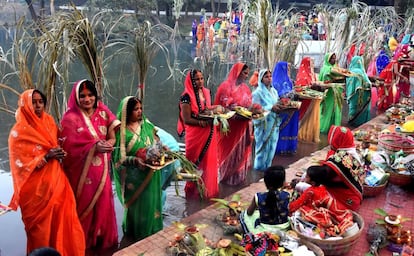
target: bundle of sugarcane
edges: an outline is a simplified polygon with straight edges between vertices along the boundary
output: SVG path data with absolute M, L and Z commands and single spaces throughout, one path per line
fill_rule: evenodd
M 179 152 L 171 151 L 167 151 L 166 154 L 170 157 L 174 159 L 176 159 L 180 162 L 180 166 L 179 171 L 176 172 L 175 180 L 176 182 L 176 194 L 179 195 L 178 188 L 178 181 L 182 180 L 187 181 L 193 181 L 197 184 L 198 190 L 200 195 L 203 195 L 205 190 L 205 186 L 203 181 L 201 177 L 202 171 L 198 169 L 196 165 L 192 162 L 187 159 L 183 153 Z

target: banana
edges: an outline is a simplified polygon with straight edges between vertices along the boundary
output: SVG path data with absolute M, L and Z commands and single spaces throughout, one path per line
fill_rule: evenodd
M 233 242 L 234 243 L 231 243 L 230 247 L 235 251 L 236 251 L 240 254 L 245 255 L 244 252 L 245 254 L 245 249 L 244 247 Z
M 234 233 L 234 237 L 237 238 L 238 241 L 242 241 L 243 238 L 242 235 L 238 234 L 239 233 Z
M 238 106 L 236 107 L 235 108 L 235 109 L 239 114 L 243 116 L 250 117 L 252 116 L 252 112 L 247 109 L 247 108 L 239 106 Z

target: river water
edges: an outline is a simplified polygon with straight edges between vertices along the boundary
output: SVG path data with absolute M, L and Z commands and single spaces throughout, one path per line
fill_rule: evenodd
M 183 88 L 182 83 L 168 78 L 169 72 L 163 56 L 159 54 L 154 60 L 146 81 L 145 114 L 155 124 L 173 135 L 180 142 L 184 142 L 177 138 L 175 131 L 178 114 L 178 100 Z M 26 237 L 19 209 L 17 212 L 10 212 L 0 217 L 0 256 L 16 256 L 25 255 Z M 207 206 L 210 202 L 194 202 L 188 203 L 183 197 L 183 182 L 173 183 L 167 190 L 167 198 L 164 210 L 164 226 L 170 226 L 173 221 L 177 221 Z M 8 204 L 13 193 L 12 180 L 9 170 L 7 138 L 11 127 L 14 123 L 14 116 L 0 111 L 0 202 Z M 117 86 L 120 72 L 133 81 L 135 76 L 128 65 L 118 65 L 108 71 L 106 78 L 113 83 L 108 92 L 104 97 L 104 101 L 115 114 L 121 98 L 136 93 L 136 86 L 131 82 Z M 177 71 L 182 71 L 195 65 L 195 45 L 188 41 L 181 41 L 178 48 L 179 54 L 174 66 Z M 298 152 L 295 156 L 275 158 L 274 162 L 285 166 L 310 153 L 321 148 L 326 145 L 326 140 L 318 144 L 300 144 Z M 250 183 L 259 180 L 263 173 L 251 171 L 246 183 L 239 186 L 230 186 L 220 185 L 220 197 L 225 197 L 239 190 Z M 212 83 L 211 87 L 213 94 L 217 86 L 225 77 L 231 67 L 232 63 L 222 63 L 215 68 L 211 79 Z M 114 194 L 117 219 L 120 248 L 127 246 L 134 242 L 123 237 L 121 227 L 123 208 Z M 85 78 L 85 71 L 79 70 L 72 74 L 73 82 Z M 17 97 L 11 96 L 8 100 L 14 109 L 17 104 Z M 7 44 L 0 31 L 0 44 L 4 49 Z M 180 193 L 176 196 L 176 187 Z
M 169 73 L 163 55 L 159 54 L 153 61 L 146 81 L 145 114 L 154 124 L 164 129 L 179 140 L 175 132 L 178 114 L 178 100 L 183 88 L 182 82 L 168 79 Z M 0 217 L 0 256 L 15 256 L 26 255 L 26 236 L 19 209 L 17 212 L 8 212 Z M 10 129 L 14 123 L 14 115 L 0 111 L 0 199 L 1 203 L 8 204 L 13 193 L 12 178 L 9 171 L 8 150 L 7 140 Z M 167 191 L 167 200 L 164 212 L 164 225 L 168 227 L 173 221 L 177 221 L 206 206 L 209 203 L 187 203 L 183 196 L 183 182 L 173 184 Z M 133 82 L 128 82 L 119 86 L 110 86 L 108 93 L 104 97 L 104 101 L 115 114 L 121 99 L 125 96 L 135 94 L 136 88 Z M 177 71 L 183 71 L 188 68 L 194 67 L 195 45 L 188 41 L 181 41 L 178 48 L 179 52 L 174 67 Z M 121 73 L 132 81 L 136 77 L 131 70 L 131 65 L 119 64 L 107 73 L 106 78 L 114 84 L 119 84 L 118 80 Z M 123 208 L 114 194 L 119 236 L 120 247 L 124 247 L 134 242 L 123 238 L 121 227 Z M 224 79 L 232 64 L 226 63 L 220 67 L 212 80 L 217 82 L 211 88 L 213 93 L 219 82 Z M 85 71 L 78 70 L 71 75 L 73 82 L 86 78 Z M 11 94 L 6 101 L 14 110 L 17 106 L 17 96 Z M 5 36 L 0 31 L 0 45 L 5 51 L 10 45 Z M 227 188 L 223 186 L 221 194 L 223 197 L 241 188 L 237 187 Z M 176 187 L 180 195 L 176 196 Z M 261 177 L 251 177 L 255 180 Z

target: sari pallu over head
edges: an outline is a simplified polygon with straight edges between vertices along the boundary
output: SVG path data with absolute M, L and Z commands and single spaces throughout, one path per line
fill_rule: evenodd
M 351 61 L 349 68 L 350 71 L 357 75 L 346 78 L 346 93 L 347 99 L 349 106 L 349 123 L 355 126 L 358 126 L 366 122 L 370 119 L 371 86 L 371 82 L 366 74 L 365 69 L 363 62 L 363 58 L 360 56 L 354 56 Z
M 199 195 L 199 192 L 196 183 L 187 181 L 185 189 L 186 194 L 186 198 L 199 199 L 200 197 L 211 198 L 218 195 L 218 183 L 217 148 L 216 127 L 212 124 L 207 127 L 203 127 L 196 125 L 186 125 L 181 115 L 181 99 L 180 102 L 180 114 L 177 126 L 177 131 L 179 135 L 183 135 L 185 130 L 186 158 L 190 161 L 196 164 L 199 169 L 203 171 L 202 175 L 202 179 L 205 185 L 206 191 L 204 191 L 204 195 Z M 205 104 L 202 103 L 198 95 L 195 91 L 194 71 L 192 70 L 187 75 L 184 84 L 184 91 L 181 96 L 182 97 L 188 94 L 191 111 L 191 116 L 196 119 L 198 119 L 201 112 L 211 107 L 211 99 L 210 92 L 207 88 L 203 87 L 202 91 L 205 99 Z
M 323 163 L 331 168 L 340 178 L 347 188 L 327 187 L 334 197 L 339 200 L 351 209 L 356 210 L 359 206 L 361 200 L 362 202 L 362 185 L 364 182 L 364 178 L 365 174 L 360 157 L 356 151 L 353 134 L 349 128 L 341 126 L 336 126 L 332 125 L 328 134 L 328 142 L 332 149 L 327 153 L 327 158 Z M 341 191 L 335 194 L 335 190 Z
M 181 96 L 188 95 L 190 99 L 191 115 L 196 118 L 197 118 L 200 113 L 204 111 L 209 107 L 211 107 L 211 99 L 210 90 L 204 87 L 202 89 L 205 101 L 206 101 L 204 106 L 200 101 L 198 95 L 196 95 L 194 86 L 193 75 L 192 73 L 196 70 L 190 70 L 187 75 L 184 82 L 184 90 Z M 181 114 L 181 107 L 179 103 L 179 118 L 177 124 L 177 133 L 180 137 L 184 136 L 186 125 L 185 127 L 184 121 Z
M 122 164 L 127 158 L 129 156 L 135 157 L 140 149 L 146 148 L 154 142 L 154 125 L 142 113 L 142 123 L 140 124 L 139 131 L 131 132 L 127 127 L 127 106 L 129 99 L 133 98 L 133 96 L 129 96 L 122 99 L 117 111 L 117 118 L 121 121 L 120 130 L 116 134 L 116 141 L 115 148 L 112 154 L 112 159 L 114 163 L 114 174 L 115 178 L 121 186 L 116 186 L 118 196 L 122 204 L 123 204 L 130 199 L 124 197 L 123 189 L 125 188 L 125 177 L 121 177 L 126 174 L 125 172 L 125 168 Z
M 86 210 L 90 210 L 103 187 L 105 176 L 109 174 L 110 164 L 110 153 L 100 153 L 96 151 L 96 143 L 101 140 L 106 140 L 108 130 L 113 128 L 119 124 L 119 122 L 109 109 L 96 97 L 96 108 L 93 114 L 89 117 L 79 108 L 79 93 L 81 86 L 86 80 L 82 80 L 75 83 L 68 101 L 68 109 L 63 116 L 61 123 L 62 127 L 61 138 L 63 142 L 63 148 L 69 153 L 64 161 L 65 170 L 74 190 L 78 205 L 78 211 L 82 220 L 82 213 L 86 214 Z M 87 191 L 84 191 L 85 187 L 85 183 L 88 183 Z
M 333 54 L 334 54 L 332 51 L 331 53 L 327 53 L 325 54 L 323 66 L 321 68 L 318 79 L 321 81 L 324 81 L 331 80 L 330 76 L 332 67 L 335 67 L 329 61 Z
M 263 68 L 259 73 L 258 78 L 258 85 L 256 89 L 252 94 L 253 102 L 255 104 L 260 104 L 264 110 L 269 111 L 269 114 L 264 119 L 258 120 L 253 120 L 254 127 L 255 147 L 255 153 L 254 168 L 257 170 L 264 170 L 271 165 L 276 149 L 277 141 L 279 137 L 279 128 L 281 120 L 275 112 L 271 111 L 273 107 L 279 100 L 278 92 L 275 90 L 271 84 L 268 88 L 262 81 L 263 77 L 268 70 Z
M 251 142 L 252 132 L 250 120 L 234 117 L 228 120 L 230 131 L 226 134 L 220 134 L 218 144 L 218 150 L 221 181 L 231 185 L 239 184 L 245 180 L 247 172 L 251 166 Z M 231 109 L 237 106 L 248 108 L 250 108 L 252 104 L 252 94 L 250 88 L 244 81 L 239 79 L 242 72 L 248 68 L 246 64 L 239 62 L 234 64 L 230 71 L 226 80 L 220 84 L 216 94 L 214 104 L 223 106 L 223 107 Z
M 18 102 L 18 108 L 15 115 L 16 123 L 11 129 L 8 142 L 9 148 L 9 153 L 10 167 L 13 178 L 14 186 L 14 194 L 9 206 L 16 211 L 19 204 L 21 188 L 25 185 L 33 171 L 36 169 L 38 163 L 41 162 L 50 149 L 58 147 L 57 133 L 58 133 L 57 127 L 52 116 L 44 112 L 40 118 L 35 114 L 32 102 L 33 89 L 22 92 Z M 39 186 L 34 193 L 39 195 L 44 194 L 40 189 L 43 187 Z M 52 161 L 51 166 L 57 165 L 58 161 Z
M 246 64 L 242 63 L 243 62 L 238 62 L 233 65 L 228 75 L 226 80 L 222 82 L 217 91 L 214 103 L 216 105 L 221 105 L 227 108 L 230 108 L 234 106 L 240 106 L 248 108 L 251 106 L 252 99 L 251 98 L 251 92 L 250 88 L 246 85 L 244 81 L 237 85 L 238 79 Z
M 314 72 L 314 68 L 312 64 L 312 61 L 310 57 L 304 57 L 301 62 L 296 78 L 295 86 L 310 86 L 317 81 L 317 78 Z M 299 120 L 301 120 L 304 116 L 308 109 L 311 104 L 312 100 L 310 99 L 301 99 L 302 104 L 299 110 Z
M 272 74 L 272 84 L 278 93 L 280 97 L 285 97 L 290 93 L 291 93 L 293 89 L 293 85 L 292 81 L 289 76 L 288 71 L 288 63 L 284 61 L 279 61 L 276 65 Z

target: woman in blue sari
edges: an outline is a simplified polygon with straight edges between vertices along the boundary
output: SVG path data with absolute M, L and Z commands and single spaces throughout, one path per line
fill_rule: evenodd
M 258 104 L 262 106 L 263 110 L 271 112 L 263 119 L 257 120 L 253 120 L 254 129 L 255 147 L 254 169 L 257 170 L 263 171 L 270 167 L 276 151 L 276 147 L 279 137 L 279 131 L 280 119 L 277 113 L 280 110 L 276 104 L 279 99 L 278 92 L 271 85 L 272 78 L 270 70 L 266 69 L 262 69 L 259 73 L 258 78 L 258 86 L 252 94 L 253 104 Z
M 361 56 L 354 56 L 351 61 L 349 68 L 350 71 L 357 75 L 346 78 L 346 96 L 349 107 L 349 118 L 348 122 L 351 126 L 356 127 L 370 120 L 371 92 L 371 83 L 365 71 L 363 60 Z
M 280 126 L 279 139 L 277 143 L 276 154 L 291 154 L 296 153 L 298 139 L 299 119 L 299 111 L 291 111 L 280 113 L 281 121 L 282 119 Z M 276 64 L 272 77 L 272 84 L 278 93 L 279 97 L 283 98 L 287 98 L 292 93 L 293 89 L 293 85 L 292 81 L 289 76 L 289 70 L 288 63 L 284 61 L 281 61 Z

